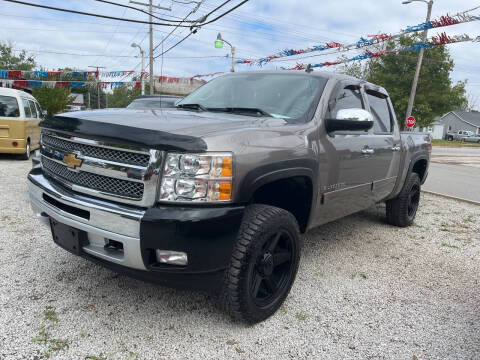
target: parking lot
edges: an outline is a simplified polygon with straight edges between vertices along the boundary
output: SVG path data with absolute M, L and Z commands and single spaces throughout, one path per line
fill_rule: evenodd
M 478 359 L 480 355 L 480 207 L 425 194 L 414 226 L 404 230 L 385 225 L 382 205 L 311 231 L 304 237 L 300 269 L 293 289 L 280 311 L 263 323 L 251 326 L 231 321 L 208 295 L 164 288 L 121 276 L 68 253 L 53 244 L 48 230 L 33 217 L 28 200 L 26 178 L 31 163 L 3 156 L 0 162 L 0 359 L 40 359 L 45 357 L 67 359 L 275 358 L 390 359 Z

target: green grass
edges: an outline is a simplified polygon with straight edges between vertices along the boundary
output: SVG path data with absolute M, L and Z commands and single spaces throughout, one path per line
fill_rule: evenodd
M 467 142 L 463 143 L 457 140 L 452 141 L 444 140 L 438 140 L 434 139 L 433 141 L 432 139 L 432 145 L 435 146 L 454 147 L 480 147 L 480 144 Z
M 452 245 L 448 243 L 444 242 L 442 242 L 442 247 L 446 247 L 450 248 L 459 249 L 459 247 L 455 245 Z

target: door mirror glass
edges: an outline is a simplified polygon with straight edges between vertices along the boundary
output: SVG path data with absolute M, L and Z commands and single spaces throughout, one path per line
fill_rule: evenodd
M 352 108 L 348 109 L 342 109 L 338 111 L 335 119 L 326 119 L 326 126 L 327 132 L 344 131 L 367 131 L 372 128 L 374 124 L 374 120 L 373 116 L 370 112 L 363 109 L 357 108 Z

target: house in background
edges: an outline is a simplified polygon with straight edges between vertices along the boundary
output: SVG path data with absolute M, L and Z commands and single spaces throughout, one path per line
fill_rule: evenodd
M 75 98 L 72 104 L 66 106 L 68 107 L 65 110 L 66 112 L 77 111 L 85 110 L 87 108 L 86 107 L 84 103 L 84 95 L 82 94 L 77 94 L 73 93 L 70 95 L 75 97 Z
M 480 112 L 476 111 L 470 111 L 470 112 L 458 110 L 449 112 L 441 117 L 437 117 L 432 125 L 428 127 L 419 130 L 430 133 L 434 139 L 445 139 L 446 134 L 449 132 L 457 132 L 461 130 L 470 131 L 480 136 Z

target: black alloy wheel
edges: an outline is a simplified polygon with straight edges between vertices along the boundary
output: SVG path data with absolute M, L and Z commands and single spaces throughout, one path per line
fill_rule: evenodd
M 283 230 L 279 230 L 274 234 L 265 242 L 257 256 L 256 260 L 252 267 L 250 275 L 250 289 L 251 295 L 258 307 L 268 306 L 271 303 L 283 293 L 285 287 L 291 282 L 292 273 L 294 240 L 290 234 Z
M 420 198 L 420 187 L 416 184 L 414 184 L 410 190 L 409 194 L 408 195 L 408 218 L 412 220 L 412 222 L 415 217 L 418 209 Z

